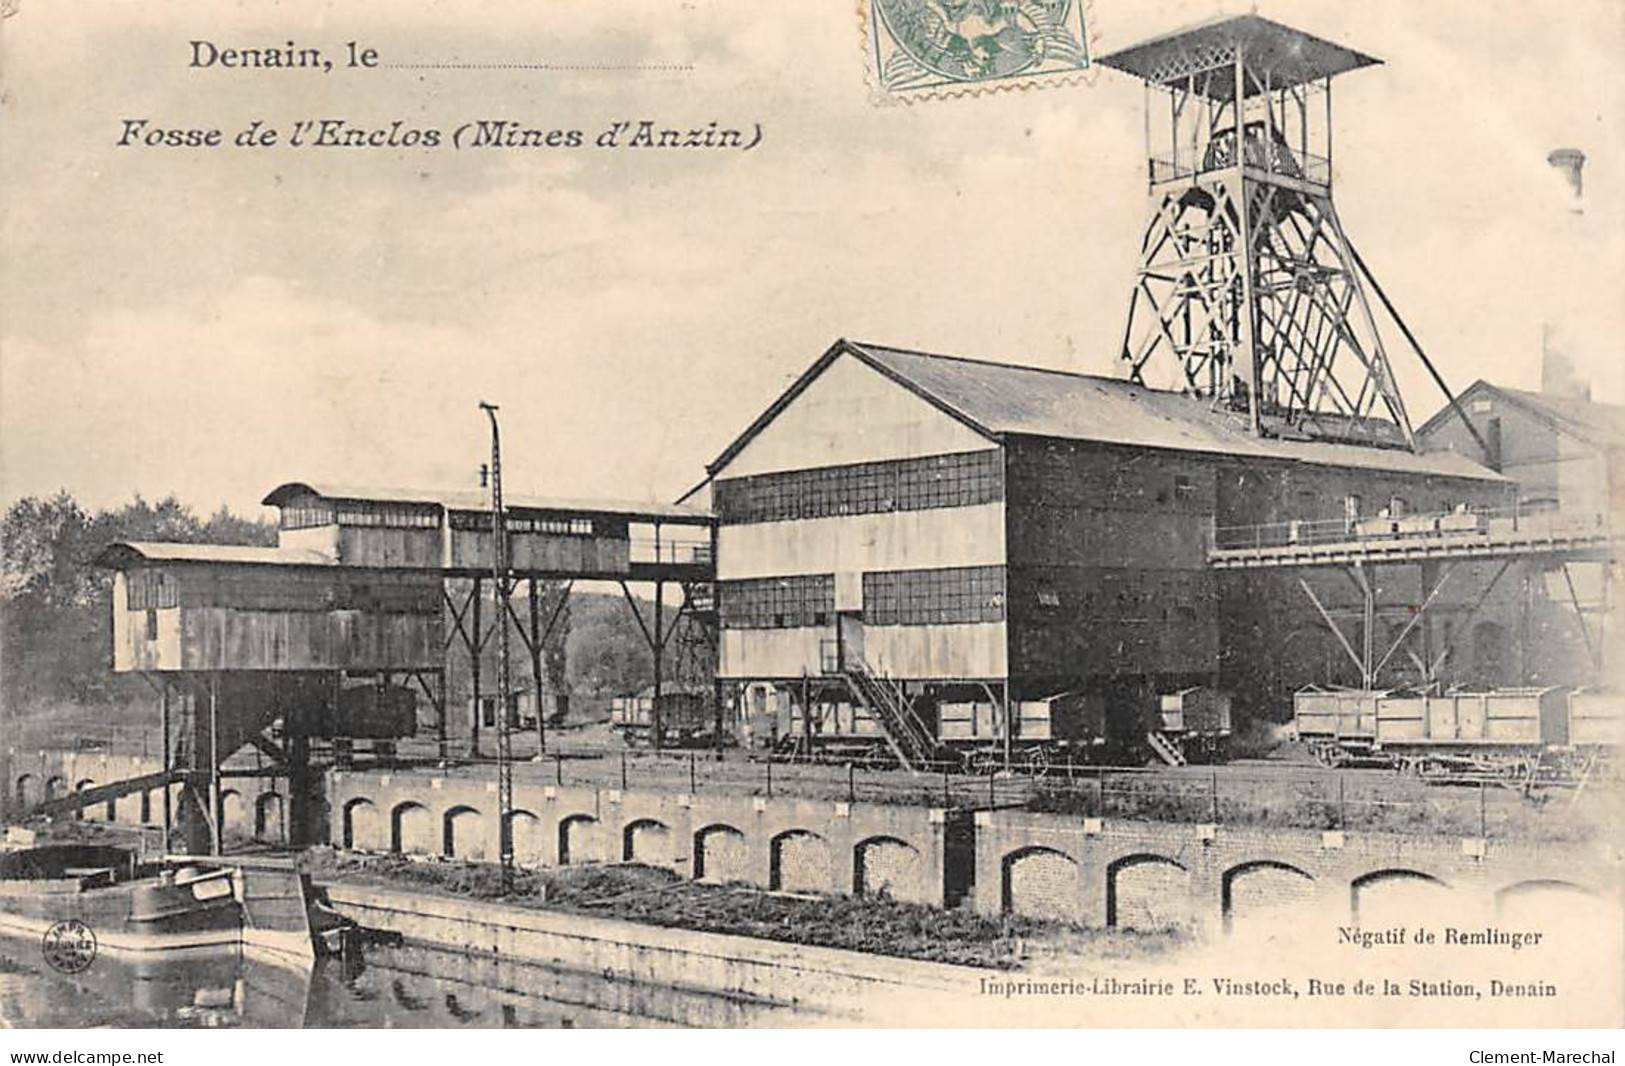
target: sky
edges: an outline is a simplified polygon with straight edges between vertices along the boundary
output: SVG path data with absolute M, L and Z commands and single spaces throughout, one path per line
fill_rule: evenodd
M 837 337 L 1112 375 L 1146 209 L 1140 85 L 1105 68 L 1082 84 L 899 105 L 877 103 L 865 78 L 862 29 L 849 0 L 650 0 L 388 4 L 284 0 L 274 5 L 25 0 L 0 26 L 0 500 L 67 490 L 92 507 L 174 493 L 203 512 L 222 504 L 252 515 L 266 491 L 285 480 L 473 488 L 489 442 L 479 400 L 501 404 L 509 491 L 552 496 L 673 499 L 701 478 L 704 466 Z M 1366 3 L 1281 0 L 1257 11 L 1385 59 L 1336 82 L 1336 201 L 1348 231 L 1448 381 L 1538 387 L 1543 324 L 1552 323 L 1599 399 L 1625 401 L 1624 200 L 1625 6 L 1605 0 L 1539 7 L 1493 0 Z M 122 120 L 235 132 L 256 117 L 278 127 L 306 117 L 449 128 L 477 118 L 596 131 L 615 119 L 763 128 L 763 142 L 749 153 L 118 148 Z M 188 69 L 191 39 L 240 48 L 294 41 L 340 59 L 346 40 L 377 49 L 386 68 L 327 72 Z M 1089 15 L 1096 54 L 1249 4 L 1166 0 L 1094 0 Z M 1397 337 L 1390 341 L 1397 376 L 1417 424 L 1443 399 Z M 1587 152 L 1585 213 L 1577 217 L 1546 153 L 1562 145 Z M 550 65 L 556 69 L 420 69 L 446 63 Z

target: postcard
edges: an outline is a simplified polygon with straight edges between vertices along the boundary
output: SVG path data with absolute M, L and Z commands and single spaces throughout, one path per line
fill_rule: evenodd
M 0 1024 L 12 1029 L 281 1028 L 1618 1028 L 1623 1005 L 1620 552 L 1625 543 L 1625 237 L 1619 7 L 1200 0 L 905 0 L 215 4 L 9 1 L 0 6 L 0 503 L 5 507 L 0 622 Z

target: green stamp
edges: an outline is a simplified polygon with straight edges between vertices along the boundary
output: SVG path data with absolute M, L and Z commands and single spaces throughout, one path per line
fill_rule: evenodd
M 897 97 L 949 95 L 1059 80 L 1090 70 L 1086 0 L 864 0 L 872 78 L 883 93 Z

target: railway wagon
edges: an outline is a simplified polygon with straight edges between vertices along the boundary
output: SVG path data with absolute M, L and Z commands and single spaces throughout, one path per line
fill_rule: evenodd
M 1206 686 L 1193 686 L 1162 695 L 1159 700 L 1157 726 L 1147 738 L 1153 750 L 1166 761 L 1178 764 L 1188 761 L 1215 762 L 1223 760 L 1227 754 L 1227 743 L 1232 732 L 1231 698 L 1228 693 Z M 1165 745 L 1177 753 L 1170 761 Z
M 1578 750 L 1601 749 L 1611 753 L 1617 750 L 1625 735 L 1625 694 L 1618 690 L 1605 688 L 1582 688 L 1570 692 L 1568 702 L 1568 723 L 1569 743 Z
M 1344 765 L 1351 761 L 1372 757 L 1376 743 L 1376 700 L 1389 694 L 1387 690 L 1375 692 L 1309 686 L 1297 692 L 1294 698 L 1294 724 L 1296 735 L 1316 761 L 1324 765 Z
M 698 748 L 712 746 L 717 742 L 715 703 L 709 692 L 699 686 L 662 692 L 659 701 L 660 746 L 667 748 Z M 615 698 L 611 701 L 610 725 L 630 747 L 654 747 L 655 699 L 651 688 L 635 695 Z M 729 743 L 734 739 L 724 725 L 724 740 Z
M 1009 738 L 1004 705 L 992 699 L 967 699 L 965 691 L 953 695 L 921 694 L 909 700 L 911 710 L 930 739 L 936 762 L 980 774 L 1006 766 L 1039 776 L 1060 765 L 1129 762 L 1166 749 L 1175 761 L 1223 759 L 1225 740 L 1231 733 L 1231 704 L 1228 694 L 1197 685 L 1161 695 L 1112 698 L 1097 692 L 1068 691 L 1009 703 Z M 843 690 L 830 686 L 811 696 L 811 722 L 806 720 L 798 700 L 747 700 L 754 742 L 760 742 L 765 728 L 772 733 L 770 745 L 780 752 L 812 752 L 826 758 L 858 760 L 879 767 L 894 762 L 881 725 L 862 704 L 846 698 Z M 772 703 L 772 714 L 757 710 Z
M 976 773 L 988 772 L 1008 760 L 1030 773 L 1041 775 L 1057 762 L 1090 762 L 1107 741 L 1106 701 L 1099 695 L 1067 691 L 1040 699 L 1017 701 L 1010 705 L 1010 738 L 1006 745 L 1003 708 L 992 702 L 941 702 L 936 709 L 935 738 L 946 756 Z
M 1441 779 L 1475 778 L 1525 781 L 1571 779 L 1577 763 L 1574 757 L 1577 745 L 1613 747 L 1617 742 L 1618 702 L 1605 693 L 1575 701 L 1573 692 L 1560 687 L 1526 687 L 1427 694 L 1402 691 L 1304 690 L 1295 696 L 1295 725 L 1299 737 L 1322 764 L 1334 766 L 1373 763 Z

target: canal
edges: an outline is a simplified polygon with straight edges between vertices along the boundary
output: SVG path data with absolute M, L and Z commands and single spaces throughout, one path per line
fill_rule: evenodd
M 737 1027 L 817 1024 L 818 1016 L 806 1010 L 660 986 L 647 985 L 485 957 L 475 957 L 406 944 L 366 943 L 343 959 L 323 959 L 304 972 L 248 960 L 231 951 L 135 960 L 100 954 L 79 974 L 61 973 L 46 962 L 37 940 L 0 934 L 0 1028 L 162 1027 L 483 1028 L 655 1027 Z

